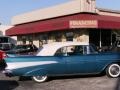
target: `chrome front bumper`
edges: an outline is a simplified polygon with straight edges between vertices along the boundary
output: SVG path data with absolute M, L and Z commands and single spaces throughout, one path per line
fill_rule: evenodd
M 7 76 L 12 77 L 13 75 L 12 76 L 12 71 L 7 69 L 6 69 L 1 72 Z

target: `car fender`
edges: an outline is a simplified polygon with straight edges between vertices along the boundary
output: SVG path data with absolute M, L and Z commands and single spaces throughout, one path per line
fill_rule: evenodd
M 110 62 L 105 65 L 101 70 L 100 73 L 105 72 L 106 69 L 109 65 L 114 64 L 119 64 L 120 66 L 120 62 L 116 62 L 118 61 L 114 62 Z

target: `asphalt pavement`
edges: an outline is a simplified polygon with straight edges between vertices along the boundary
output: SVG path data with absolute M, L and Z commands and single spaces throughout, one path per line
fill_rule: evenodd
M 70 77 L 72 76 L 66 77 L 58 77 L 50 78 L 50 80 L 46 82 L 42 83 L 36 83 L 29 78 L 22 78 L 22 80 L 19 80 L 18 77 L 14 77 L 10 78 L 5 76 L 4 74 L 0 73 L 0 90 L 120 90 L 120 79 L 118 78 L 109 78 L 106 76 L 74 76 Z

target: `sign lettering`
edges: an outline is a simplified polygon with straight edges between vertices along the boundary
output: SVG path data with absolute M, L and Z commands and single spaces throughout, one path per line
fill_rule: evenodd
M 97 20 L 71 20 L 69 23 L 70 28 L 95 28 L 99 25 L 98 24 Z

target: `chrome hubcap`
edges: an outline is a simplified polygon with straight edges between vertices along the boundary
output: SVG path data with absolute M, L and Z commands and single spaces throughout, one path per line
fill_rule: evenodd
M 36 79 L 41 80 L 42 80 L 47 77 L 44 76 L 36 76 Z
M 119 67 L 115 66 L 113 66 L 110 71 L 112 75 L 116 75 L 120 73 L 120 71 Z
M 33 80 L 40 83 L 41 82 L 43 82 L 47 80 L 47 76 L 33 76 Z

